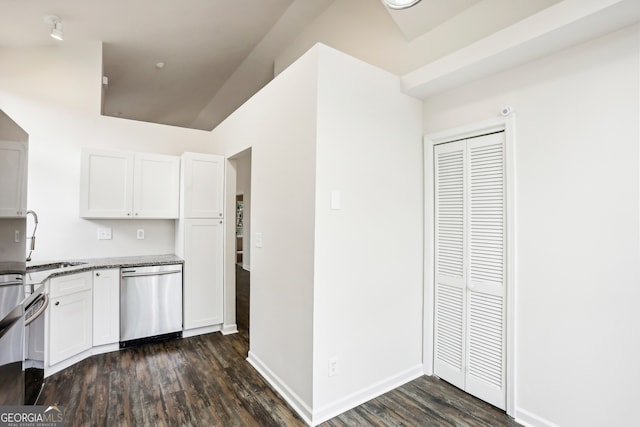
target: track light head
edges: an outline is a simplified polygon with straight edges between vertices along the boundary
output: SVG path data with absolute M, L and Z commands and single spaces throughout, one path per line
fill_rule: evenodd
M 44 21 L 53 26 L 51 30 L 50 35 L 54 39 L 62 41 L 64 37 L 63 28 L 62 22 L 60 18 L 54 15 L 44 16 Z

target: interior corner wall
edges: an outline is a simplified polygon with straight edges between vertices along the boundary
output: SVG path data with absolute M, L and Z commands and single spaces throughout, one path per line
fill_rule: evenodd
M 251 332 L 249 360 L 298 411 L 308 417 L 312 402 L 312 372 L 313 254 L 314 230 L 317 73 L 317 53 L 313 49 L 250 99 L 211 132 L 212 147 L 229 158 L 251 148 L 251 225 L 252 231 L 250 316 Z M 226 237 L 226 247 L 234 247 L 234 234 Z M 226 194 L 237 191 L 235 187 L 226 189 Z M 236 285 L 226 282 L 227 289 Z
M 640 376 L 640 343 L 638 336 L 640 288 L 640 165 L 638 118 L 640 114 L 640 31 L 637 25 L 433 97 L 424 101 L 424 133 L 431 133 L 470 124 L 496 116 L 502 107 L 511 106 L 515 112 L 515 152 L 516 246 L 515 297 L 515 419 L 531 426 L 578 426 L 629 425 L 637 422 L 637 380 Z M 425 307 L 425 316 L 432 315 L 432 307 Z M 427 166 L 424 173 L 432 173 L 432 168 Z
M 21 49 L 0 49 L 0 108 L 29 134 L 28 208 L 36 211 L 39 217 L 38 244 L 33 254 L 33 261 L 133 255 L 174 253 L 174 220 L 87 220 L 79 218 L 80 154 L 83 147 L 180 155 L 183 151 L 211 152 L 209 144 L 210 133 L 206 132 L 100 116 L 101 67 L 102 55 L 101 43 L 90 43 L 77 45 L 65 43 L 64 47 Z M 112 227 L 113 239 L 97 241 L 96 234 L 97 227 Z M 145 240 L 138 240 L 135 233 L 138 228 L 145 228 Z M 33 230 L 28 223 L 27 231 Z
M 320 46 L 315 214 L 314 343 L 314 394 L 313 399 L 314 423 L 323 421 L 393 388 L 422 375 L 422 247 L 423 243 L 422 140 L 422 106 L 420 101 L 401 93 L 399 77 L 325 46 Z M 336 360 L 337 374 L 329 377 L 328 366 L 331 359 Z M 339 206 L 331 205 L 332 194 L 340 199 Z

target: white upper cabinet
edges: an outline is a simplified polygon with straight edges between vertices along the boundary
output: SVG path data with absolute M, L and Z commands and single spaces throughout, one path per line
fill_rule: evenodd
M 27 142 L 0 141 L 0 217 L 20 217 L 25 216 L 26 212 L 27 176 Z
M 224 156 L 193 153 L 184 153 L 182 157 L 182 165 L 181 218 L 223 218 L 224 178 Z
M 80 216 L 91 218 L 124 218 L 131 217 L 133 198 L 133 153 L 125 152 L 115 152 L 92 150 L 83 150 L 82 154 L 81 175 L 81 197 Z
M 134 157 L 134 180 L 133 203 L 133 216 L 143 218 L 178 218 L 179 210 L 180 158 L 175 156 L 136 153 Z
M 87 218 L 153 218 L 176 219 L 179 213 L 179 195 L 180 161 L 179 157 L 166 155 L 124 152 L 116 152 L 84 149 L 82 153 L 80 216 Z

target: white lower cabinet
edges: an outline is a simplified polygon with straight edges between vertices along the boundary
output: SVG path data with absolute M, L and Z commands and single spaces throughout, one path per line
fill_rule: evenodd
M 176 254 L 185 260 L 184 268 L 183 296 L 184 330 L 223 324 L 223 247 L 223 219 L 180 219 L 176 225 Z
M 93 346 L 112 344 L 119 342 L 119 326 L 120 316 L 119 307 L 120 299 L 119 295 L 120 289 L 120 269 L 117 268 L 93 271 Z
M 92 347 L 92 326 L 93 320 L 92 309 L 93 305 L 91 272 L 82 273 L 52 278 L 49 282 L 49 288 L 50 306 L 48 310 L 48 366 L 53 365 L 78 354 Z

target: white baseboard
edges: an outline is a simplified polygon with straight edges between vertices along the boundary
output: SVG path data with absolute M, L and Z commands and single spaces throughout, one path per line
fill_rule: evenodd
M 60 362 L 54 365 L 49 367 L 45 366 L 44 379 L 71 366 L 91 356 L 92 354 L 92 349 L 89 349 L 82 352 Z
M 323 407 L 313 411 L 313 425 L 317 425 L 345 412 L 400 386 L 419 377 L 423 376 L 423 367 L 421 363 L 415 366 L 386 379 L 378 382 L 337 400 Z
M 204 334 L 216 332 L 221 331 L 222 328 L 221 325 L 212 325 L 214 326 L 209 326 L 184 330 L 183 331 L 183 338 L 186 338 Z
M 46 378 L 71 366 L 91 356 L 120 350 L 119 342 L 93 347 L 80 353 L 62 361 L 53 366 L 45 367 L 44 377 Z
M 559 427 L 558 425 L 544 418 L 527 411 L 520 408 L 516 408 L 515 413 L 515 421 L 521 424 L 526 427 Z
M 224 335 L 228 335 L 238 333 L 238 331 L 237 324 L 223 324 L 221 332 Z
M 266 380 L 302 418 L 308 425 L 312 425 L 311 420 L 311 416 L 312 412 L 310 407 L 294 392 L 276 375 L 253 353 L 249 351 L 247 360 Z
M 115 343 L 109 344 L 96 346 L 91 349 L 91 353 L 92 355 L 96 355 L 120 350 L 120 346 L 119 341 Z

